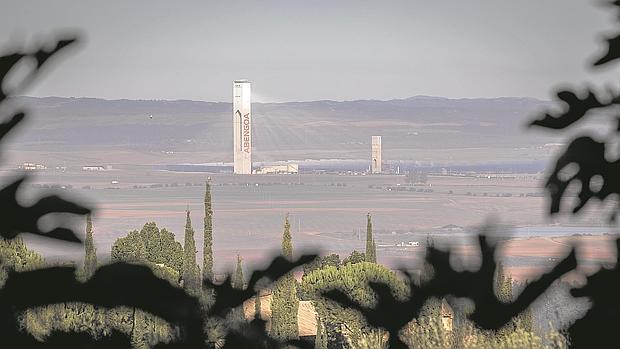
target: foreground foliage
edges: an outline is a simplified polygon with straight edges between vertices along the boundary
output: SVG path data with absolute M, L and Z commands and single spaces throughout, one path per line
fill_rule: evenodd
M 151 227 L 144 232 L 132 232 L 112 250 L 115 263 L 93 270 L 94 248 L 87 239 L 89 250 L 82 273 L 74 266 L 45 266 L 41 257 L 26 249 L 18 234 L 33 234 L 69 243 L 82 243 L 80 238 L 63 219 L 58 227 L 46 232 L 37 225 L 39 218 L 51 213 L 87 215 L 91 209 L 56 196 L 45 196 L 27 208 L 19 203 L 17 193 L 28 176 L 22 176 L 0 190 L 0 201 L 5 215 L 0 222 L 0 250 L 2 287 L 0 291 L 0 326 L 3 342 L 18 348 L 114 347 L 197 348 L 214 346 L 216 342 L 208 330 L 214 322 L 222 325 L 222 348 L 278 348 L 289 346 L 308 348 L 310 343 L 297 340 L 293 329 L 267 334 L 264 320 L 258 319 L 231 326 L 224 321 L 234 309 L 255 296 L 259 287 L 278 282 L 276 288 L 282 290 L 283 308 L 291 314 L 296 304 L 296 282 L 291 274 L 294 269 L 314 261 L 315 255 L 305 255 L 294 261 L 286 222 L 282 256 L 275 258 L 267 269 L 253 272 L 247 285 L 233 284 L 231 277 L 218 284 L 208 277 L 201 280 L 201 272 L 195 261 L 196 249 L 188 211 L 185 244 L 179 255 L 178 246 L 169 239 L 163 244 L 151 236 L 170 236 Z M 428 247 L 426 260 L 433 274 L 422 282 L 406 271 L 404 280 L 377 264 L 371 223 L 368 215 L 366 262 L 349 263 L 336 268 L 334 258 L 325 259 L 304 278 L 303 294 L 314 302 L 319 313 L 319 328 L 324 329 L 316 347 L 330 346 L 330 331 L 342 334 L 339 344 L 362 348 L 449 347 L 453 345 L 480 348 L 565 346 L 566 342 L 556 333 L 542 339 L 531 332 L 524 317 L 531 303 L 563 275 L 577 267 L 574 249 L 550 271 L 530 283 L 514 298 L 495 292 L 495 278 L 498 272 L 495 256 L 496 249 L 482 233 L 478 239 L 482 261 L 479 271 L 456 271 L 450 264 L 450 252 Z M 591 200 L 605 200 L 620 193 L 620 159 L 608 159 L 607 153 L 620 133 L 602 141 L 589 136 L 576 137 L 558 159 L 546 184 L 551 197 L 550 213 L 559 212 L 572 183 L 579 183 L 578 200 L 572 208 L 577 213 Z M 593 304 L 587 314 L 568 328 L 571 348 L 603 347 L 616 342 L 615 329 L 620 321 L 620 270 L 618 264 L 614 268 L 601 270 L 587 278 L 587 285 L 571 290 L 574 297 L 588 297 Z M 0 106 L 5 107 L 7 98 L 20 93 L 47 67 L 49 60 L 75 42 L 76 38 L 67 38 L 31 51 L 15 52 L 0 57 Z M 566 89 L 556 94 L 566 107 L 562 113 L 548 113 L 531 124 L 555 130 L 570 127 L 593 111 L 608 112 L 620 132 L 615 106 L 620 104 L 620 93 L 611 90 L 605 97 L 588 88 L 583 95 Z M 447 299 L 455 309 L 457 298 L 467 298 L 473 302 L 472 311 L 464 314 L 471 323 L 447 335 L 437 317 L 433 301 Z M 26 59 L 35 62 L 11 91 L 2 83 L 9 72 Z M 605 65 L 620 58 L 620 38 L 620 34 L 607 40 L 607 51 L 594 65 Z M 18 110 L 7 114 L 6 108 L 0 108 L 7 120 L 0 125 L 0 140 L 25 118 L 25 112 Z M 203 299 L 204 291 L 214 297 L 206 304 Z M 204 271 L 207 277 L 211 272 L 208 260 Z M 159 263 L 174 273 L 161 272 Z M 609 216 L 613 222 L 617 216 L 616 208 Z M 212 228 L 205 220 L 205 235 Z M 279 324 L 292 324 L 282 316 Z M 515 325 L 511 331 L 502 330 L 511 323 Z M 620 7 L 620 1 L 613 1 L 613 6 Z M 171 251 L 169 255 L 161 254 L 164 249 Z M 178 286 L 179 277 L 185 288 Z M 616 246 L 620 257 L 619 239 Z

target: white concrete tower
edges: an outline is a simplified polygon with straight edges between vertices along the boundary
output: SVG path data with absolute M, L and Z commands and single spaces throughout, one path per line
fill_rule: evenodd
M 371 173 L 382 173 L 382 155 L 381 140 L 381 136 L 372 136 L 371 160 Z
M 251 124 L 251 83 L 246 80 L 235 80 L 233 83 L 233 140 L 234 174 L 252 174 L 252 169 L 251 153 L 252 149 Z

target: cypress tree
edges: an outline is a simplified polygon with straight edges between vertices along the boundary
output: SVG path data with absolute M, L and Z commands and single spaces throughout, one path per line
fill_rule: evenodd
M 132 327 L 130 337 L 132 348 L 139 349 L 143 349 L 148 348 L 144 340 L 144 334 L 142 330 L 142 317 L 139 310 L 134 307 L 133 310 L 132 323 Z
M 204 202 L 205 217 L 204 218 L 204 235 L 203 258 L 203 279 L 213 279 L 213 266 L 212 235 L 213 231 L 212 218 L 213 214 L 212 207 L 211 193 L 210 178 L 206 182 L 206 186 Z
M 376 248 L 372 232 L 372 225 L 371 216 L 369 212 L 367 215 L 367 225 L 366 246 L 366 250 L 365 254 L 367 262 L 376 263 Z
M 272 312 L 272 321 L 271 336 L 282 340 L 295 339 L 299 339 L 297 317 L 299 302 L 297 295 L 297 284 L 291 272 L 283 277 L 277 282 L 273 291 L 273 295 L 271 308 Z M 282 246 L 282 255 L 290 260 L 293 253 L 289 219 L 288 214 L 285 216 Z
M 317 327 L 316 332 L 314 349 L 327 349 L 328 347 L 327 334 L 323 328 L 323 325 L 322 325 L 319 317 L 317 315 L 316 319 L 316 323 Z
M 234 288 L 239 289 L 244 289 L 244 279 L 242 265 L 242 258 L 237 254 L 237 261 L 236 268 L 231 281 Z M 240 322 L 245 320 L 244 309 L 243 304 L 232 310 L 232 314 L 233 320 Z
M 376 244 L 374 238 L 373 239 L 371 244 L 372 256 L 372 262 L 375 263 L 377 262 L 376 249 Z
M 189 291 L 196 293 L 198 290 L 200 284 L 198 279 L 199 275 L 199 271 L 196 262 L 196 247 L 194 237 L 194 231 L 191 223 L 190 212 L 191 211 L 187 210 L 186 217 L 184 248 L 183 275 L 184 288 Z
M 97 260 L 96 249 L 94 243 L 92 221 L 90 214 L 86 216 L 86 231 L 85 248 L 84 271 L 86 277 L 92 276 L 95 271 L 97 267 Z
M 285 216 L 284 227 L 282 245 L 282 255 L 288 259 L 289 261 L 292 260 L 293 247 L 292 246 L 292 239 L 290 229 L 290 225 L 289 218 L 288 214 Z
M 239 254 L 238 256 L 237 254 L 237 261 L 235 273 L 232 280 L 232 286 L 235 288 L 239 289 L 243 289 L 244 287 L 244 279 L 242 267 L 242 259 Z

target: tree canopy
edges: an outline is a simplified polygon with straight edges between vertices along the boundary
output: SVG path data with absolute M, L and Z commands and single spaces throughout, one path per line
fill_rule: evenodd
M 170 268 L 180 274 L 182 272 L 183 260 L 183 249 L 180 243 L 175 240 L 175 235 L 171 232 L 164 228 L 160 230 L 154 222 L 147 222 L 140 231 L 134 230 L 129 232 L 127 236 L 117 239 L 112 246 L 111 256 L 113 261 L 120 261 L 136 263 L 142 263 L 149 262 L 155 264 L 160 264 Z

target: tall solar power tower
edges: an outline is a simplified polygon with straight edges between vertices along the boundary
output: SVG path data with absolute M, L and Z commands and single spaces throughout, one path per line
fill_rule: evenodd
M 371 173 L 382 173 L 382 157 L 381 140 L 381 136 L 372 136 L 371 155 Z
M 251 114 L 251 83 L 246 80 L 235 80 L 233 83 L 233 139 L 234 174 L 252 174 L 252 168 L 251 153 L 252 149 L 251 124 L 252 115 Z

